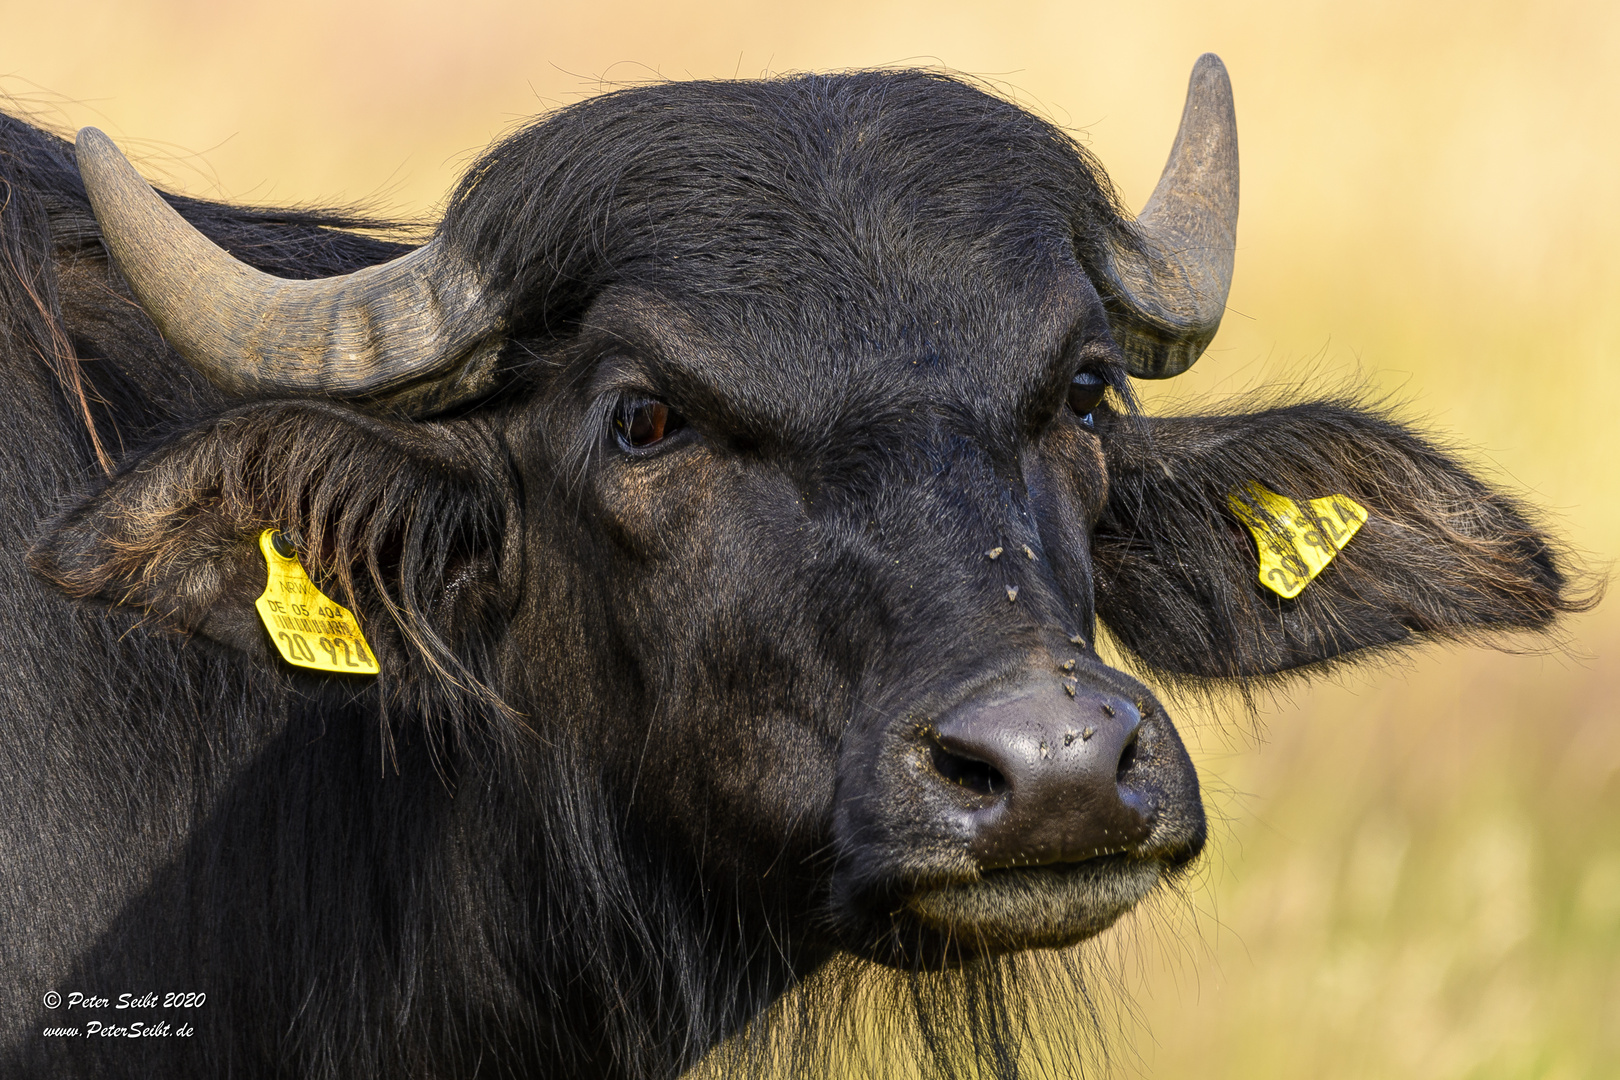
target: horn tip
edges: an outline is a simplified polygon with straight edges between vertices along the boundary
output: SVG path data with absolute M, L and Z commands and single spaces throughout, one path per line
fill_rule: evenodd
M 1205 52 L 1195 61 L 1189 82 L 1189 90 L 1202 87 L 1207 91 L 1212 90 L 1225 99 L 1230 99 L 1232 95 L 1229 75 L 1226 66 L 1219 56 L 1212 52 Z
M 77 132 L 74 143 L 75 157 L 82 175 L 88 169 L 100 172 L 127 160 L 112 139 L 96 127 L 84 127 Z

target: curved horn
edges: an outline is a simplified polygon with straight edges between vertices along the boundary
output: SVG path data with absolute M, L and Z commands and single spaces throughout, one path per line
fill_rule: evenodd
M 1113 238 L 1100 282 L 1115 302 L 1107 306 L 1130 373 L 1139 378 L 1167 378 L 1189 369 L 1213 338 L 1222 317 L 1232 277 L 1239 198 L 1238 146 L 1232 91 L 1225 67 L 1216 55 L 1206 52 L 1194 65 L 1179 129 L 1163 173 L 1129 236 Z
M 370 398 L 411 413 L 424 414 L 492 389 L 503 324 L 474 269 L 438 238 L 398 259 L 345 275 L 313 280 L 291 280 L 271 276 L 241 263 L 190 225 L 140 177 L 111 140 L 96 128 L 84 128 L 75 139 L 78 166 L 107 247 L 138 301 L 173 348 L 213 383 L 233 395 L 300 394 Z

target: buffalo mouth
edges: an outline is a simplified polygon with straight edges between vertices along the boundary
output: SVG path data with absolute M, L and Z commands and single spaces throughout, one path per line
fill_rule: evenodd
M 884 965 L 906 968 L 941 968 L 1026 950 L 1065 948 L 1102 933 L 1166 881 L 1176 878 L 1198 855 L 1194 848 L 1160 856 L 1126 852 L 1101 855 L 1083 861 L 983 870 L 968 878 L 938 882 L 889 893 L 888 903 L 875 905 L 876 896 L 869 894 L 864 945 L 853 950 Z
M 1123 853 L 1092 858 L 1086 862 L 988 870 L 973 882 L 951 884 L 918 892 L 905 899 L 905 911 L 929 932 L 952 939 L 975 954 L 998 953 L 1037 948 L 1064 948 L 1101 933 L 1152 892 L 1166 874 L 1167 866 L 1162 860 L 1133 858 Z

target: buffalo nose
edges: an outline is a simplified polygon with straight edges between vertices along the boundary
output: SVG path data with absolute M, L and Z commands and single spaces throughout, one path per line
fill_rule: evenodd
M 1132 784 L 1141 714 L 1136 704 L 1117 695 L 1088 689 L 1049 675 L 1036 675 L 956 705 L 933 724 L 932 768 L 956 789 L 956 806 L 968 835 L 969 849 L 983 869 L 1079 861 L 1125 850 L 1147 838 L 1155 815 L 1152 797 Z

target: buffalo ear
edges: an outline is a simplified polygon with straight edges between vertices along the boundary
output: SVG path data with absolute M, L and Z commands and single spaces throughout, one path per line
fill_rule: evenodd
M 476 631 L 497 594 L 499 554 L 509 503 L 489 440 L 468 424 L 390 423 L 335 404 L 287 401 L 244 407 L 182 433 L 144 455 L 48 524 L 29 555 L 33 570 L 72 596 L 139 608 L 170 627 L 212 639 L 280 665 L 254 607 L 268 576 L 258 537 L 269 527 L 298 537 L 301 561 L 323 591 L 355 612 L 385 674 L 408 679 L 424 665 L 441 674 L 458 667 L 456 641 Z
M 1473 476 L 1459 461 L 1388 417 L 1347 404 L 1324 401 L 1238 415 L 1122 419 L 1106 440 L 1110 494 L 1094 540 L 1097 613 L 1121 644 L 1147 667 L 1165 674 L 1234 679 L 1263 676 L 1327 662 L 1356 652 L 1427 637 L 1484 638 L 1501 631 L 1547 629 L 1560 614 L 1595 604 L 1597 590 L 1572 586 L 1567 559 L 1521 504 Z M 1228 506 L 1228 493 L 1253 480 L 1296 501 L 1346 494 L 1367 509 L 1370 518 L 1323 572 L 1292 599 L 1284 599 L 1259 584 L 1256 543 Z

